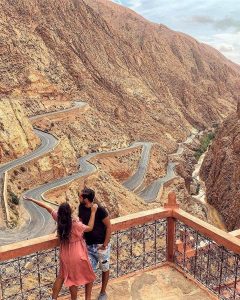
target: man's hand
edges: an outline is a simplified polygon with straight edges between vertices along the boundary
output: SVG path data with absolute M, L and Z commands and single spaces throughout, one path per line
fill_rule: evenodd
M 104 244 L 100 246 L 99 245 L 98 250 L 106 250 L 107 248 L 107 246 L 104 246 Z

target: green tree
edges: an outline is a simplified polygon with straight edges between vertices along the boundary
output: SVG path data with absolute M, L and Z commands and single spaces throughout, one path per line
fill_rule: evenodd
M 214 139 L 215 135 L 212 131 L 211 133 L 209 133 L 202 138 L 200 142 L 201 143 L 199 148 L 196 150 L 195 154 L 195 158 L 198 160 L 200 157 L 207 149 L 212 140 Z

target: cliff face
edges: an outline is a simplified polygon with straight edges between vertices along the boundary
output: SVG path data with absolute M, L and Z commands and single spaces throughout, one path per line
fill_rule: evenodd
M 17 0 L 13 1 L 3 0 L 0 3 L 0 82 L 1 116 L 5 108 L 4 98 L 9 99 L 8 106 L 13 105 L 13 100 L 18 99 L 24 109 L 26 115 L 37 114 L 44 111 L 69 106 L 72 99 L 87 101 L 91 107 L 84 114 L 73 119 L 47 117 L 36 122 L 42 129 L 47 129 L 63 139 L 68 139 L 65 157 L 81 156 L 91 151 L 100 151 L 127 146 L 133 141 L 139 140 L 152 141 L 158 143 L 152 153 L 153 160 L 162 165 L 157 168 L 151 164 L 147 173 L 153 173 L 147 179 L 153 179 L 156 174 L 164 174 L 167 154 L 177 148 L 177 142 L 185 140 L 193 127 L 202 128 L 207 127 L 214 122 L 220 122 L 236 108 L 237 87 L 240 70 L 239 66 L 232 63 L 211 47 L 200 43 L 188 36 L 171 30 L 164 26 L 151 23 L 133 12 L 109 1 L 99 0 Z M 5 116 L 2 122 L 2 158 L 9 150 L 9 159 L 22 155 L 26 149 L 30 150 L 36 146 L 37 142 L 30 123 L 23 124 L 24 117 L 19 118 L 13 113 L 14 130 Z M 45 171 L 51 175 L 51 179 L 55 176 L 60 176 L 68 171 L 65 165 L 57 168 L 55 175 L 51 173 L 52 164 L 44 161 L 43 166 L 48 168 L 34 173 L 33 183 L 43 176 Z M 124 209 L 125 198 L 130 194 L 117 182 L 112 181 L 116 191 L 121 190 L 122 197 L 114 197 L 113 206 L 119 199 L 119 211 Z M 111 187 L 108 180 L 101 185 L 101 177 L 95 186 L 104 191 L 104 183 L 110 195 Z M 21 137 L 15 146 L 11 145 L 17 131 L 21 132 Z M 12 187 L 14 191 L 22 192 L 17 185 L 18 174 Z M 57 159 L 63 159 L 60 153 Z M 29 166 L 30 170 L 34 171 L 33 166 Z M 20 180 L 26 179 L 25 174 Z M 14 112 L 17 106 L 11 108 Z
M 3 163 L 15 158 L 23 155 L 36 148 L 37 145 L 40 144 L 40 141 L 34 132 L 31 124 L 28 119 L 25 115 L 18 101 L 13 102 L 5 99 L 5 100 L 0 101 L 0 159 L 0 163 Z
M 119 127 L 133 139 L 146 139 L 165 143 L 169 140 L 183 140 L 192 126 L 205 127 L 215 120 L 219 121 L 235 108 L 235 83 L 239 74 L 239 68 L 213 49 L 183 34 L 175 32 L 162 25 L 153 24 L 129 10 L 108 1 L 58 0 L 22 0 L 10 1 L 2 0 L 0 6 L 1 29 L 0 33 L 1 41 L 0 50 L 1 54 L 0 66 L 3 71 L 0 75 L 0 92 L 6 95 L 36 99 L 42 98 L 64 100 L 66 95 L 86 100 L 111 121 L 112 126 Z
M 237 113 L 228 118 L 222 125 L 205 158 L 201 170 L 201 176 L 204 180 L 206 185 L 208 202 L 216 208 L 222 216 L 226 224 L 228 230 L 236 229 L 240 227 L 240 152 L 240 106 L 239 104 Z
M 0 81 L 0 124 L 1 128 L 0 135 L 1 139 L 0 144 L 0 163 L 3 163 L 19 157 L 34 150 L 40 143 L 39 139 L 34 133 L 32 125 L 27 116 L 29 116 L 65 108 L 71 105 L 67 100 L 67 96 L 63 96 L 60 88 L 54 84 L 49 82 L 47 79 L 38 72 L 28 72 L 25 74 L 26 78 L 26 85 L 18 85 L 13 88 L 9 85 L 8 87 L 8 91 L 5 89 L 1 90 L 1 85 L 2 81 Z M 1 73 L 0 76 L 3 80 L 7 79 Z M 0 64 L 5 60 L 0 58 Z M 11 81 L 11 77 L 9 77 L 9 84 Z M 9 76 L 5 74 L 7 78 Z

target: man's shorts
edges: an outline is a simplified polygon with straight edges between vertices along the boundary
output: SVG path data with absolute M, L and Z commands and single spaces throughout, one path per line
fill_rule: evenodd
M 95 272 L 97 268 L 99 265 L 99 269 L 103 272 L 105 272 L 109 270 L 110 264 L 110 249 L 111 247 L 109 243 L 107 247 L 105 250 L 103 250 L 97 249 L 103 244 L 94 244 L 92 245 L 87 245 L 88 252 L 89 258 L 93 268 Z

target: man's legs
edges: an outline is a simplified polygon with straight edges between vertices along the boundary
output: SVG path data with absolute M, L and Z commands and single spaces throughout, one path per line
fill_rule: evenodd
M 98 300 L 106 300 L 107 298 L 106 289 L 108 282 L 109 278 L 110 256 L 110 250 L 111 246 L 109 244 L 106 250 L 98 250 L 99 258 L 99 266 L 102 271 L 102 283 L 101 290 L 99 295 Z M 98 246 L 100 246 L 99 244 Z
M 105 250 L 101 250 L 97 249 L 103 244 L 96 244 L 92 245 L 87 245 L 88 251 L 88 255 L 94 271 L 96 271 L 99 262 L 99 266 L 102 271 L 102 285 L 100 294 L 98 298 L 99 300 L 103 300 L 107 299 L 106 290 L 107 285 L 109 278 L 109 272 L 110 250 L 110 245 L 107 246 L 109 247 Z M 91 289 L 90 288 L 90 286 L 88 288 L 87 285 L 85 287 L 85 293 L 87 288 Z
M 95 273 L 98 265 L 98 257 L 97 246 L 95 245 L 87 245 L 88 255 L 91 264 L 94 271 Z M 93 282 L 91 282 L 85 285 L 85 300 L 91 300 L 91 291 L 92 293 Z
M 108 283 L 109 277 L 109 275 L 110 271 L 108 270 L 109 271 L 102 272 L 102 284 L 100 293 L 103 294 L 107 293 L 106 292 L 106 288 Z

